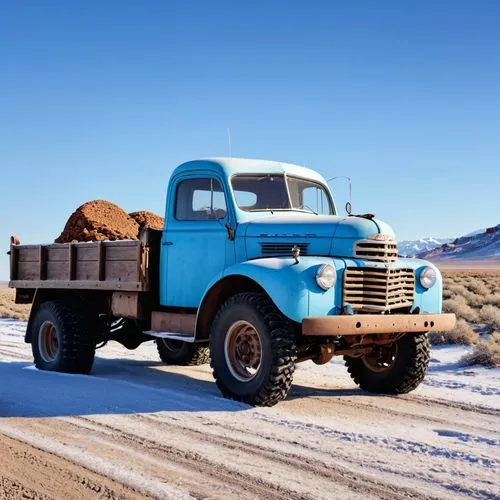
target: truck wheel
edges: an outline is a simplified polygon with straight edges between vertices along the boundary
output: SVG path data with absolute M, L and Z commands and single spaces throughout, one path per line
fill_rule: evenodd
M 285 398 L 291 386 L 295 368 L 296 346 L 290 323 L 264 294 L 254 293 L 239 293 L 226 301 L 219 310 L 212 324 L 210 335 L 213 374 L 217 385 L 225 397 L 244 402 L 252 405 L 271 406 Z
M 369 354 L 356 358 L 345 356 L 344 360 L 351 377 L 361 389 L 370 392 L 392 394 L 404 394 L 413 390 L 423 381 L 429 361 L 429 342 L 426 333 L 419 334 L 407 334 L 390 346 L 384 346 Z
M 77 305 L 61 300 L 57 300 L 43 303 L 36 313 L 32 326 L 31 342 L 35 365 L 38 369 L 43 370 L 71 373 L 90 373 L 93 364 L 95 353 L 95 343 L 88 319 L 79 309 Z
M 189 366 L 202 365 L 208 363 L 210 359 L 210 351 L 208 347 L 193 343 L 190 343 L 178 340 L 162 339 L 157 339 L 156 342 L 158 351 L 160 358 L 164 363 L 172 365 Z

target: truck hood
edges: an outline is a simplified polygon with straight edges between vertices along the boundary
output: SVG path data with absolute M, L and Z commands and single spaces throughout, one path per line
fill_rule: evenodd
M 241 224 L 239 230 L 245 235 L 247 255 L 248 259 L 261 257 L 267 255 L 291 255 L 291 248 L 295 245 L 300 246 L 302 255 L 317 255 L 347 257 L 353 257 L 353 244 L 360 239 L 365 239 L 381 234 L 391 239 L 395 238 L 393 230 L 385 223 L 376 219 L 369 219 L 357 216 L 328 216 L 297 212 L 290 212 L 256 219 Z

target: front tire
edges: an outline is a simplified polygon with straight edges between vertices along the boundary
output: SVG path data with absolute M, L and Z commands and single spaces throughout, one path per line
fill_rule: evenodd
M 430 355 L 430 348 L 427 334 L 407 334 L 393 344 L 381 347 L 372 353 L 356 358 L 344 356 L 345 364 L 351 377 L 360 388 L 369 392 L 391 394 L 404 394 L 414 390 L 423 380 L 429 363 Z
M 264 406 L 272 406 L 285 398 L 292 384 L 296 355 L 296 345 L 290 323 L 279 311 L 268 297 L 259 293 L 239 293 L 228 299 L 219 310 L 212 324 L 210 336 L 213 374 L 217 385 L 225 397 L 253 405 Z
M 41 370 L 71 373 L 89 373 L 93 365 L 95 353 L 95 340 L 87 317 L 82 313 L 77 304 L 72 303 L 61 300 L 56 300 L 43 303 L 36 313 L 31 329 L 31 343 L 35 366 Z
M 210 349 L 206 346 L 201 346 L 198 344 L 190 343 L 178 340 L 161 339 L 157 339 L 156 342 L 158 352 L 161 360 L 165 363 L 170 365 L 189 366 L 194 366 L 206 364 L 210 361 Z

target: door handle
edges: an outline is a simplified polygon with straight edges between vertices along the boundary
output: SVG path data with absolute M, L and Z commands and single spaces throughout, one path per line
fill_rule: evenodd
M 165 241 L 167 242 L 162 242 L 162 245 L 165 246 L 169 246 L 173 245 L 173 242 L 169 241 Z

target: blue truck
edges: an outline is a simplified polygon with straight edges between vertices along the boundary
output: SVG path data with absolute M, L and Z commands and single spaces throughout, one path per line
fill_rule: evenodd
M 31 344 L 36 367 L 43 370 L 79 373 L 91 372 L 96 348 L 115 340 L 132 350 L 147 341 L 155 340 L 161 359 L 168 364 L 188 365 L 210 363 L 217 386 L 224 396 L 254 405 L 273 405 L 285 398 L 290 389 L 296 364 L 307 359 L 322 365 L 336 356 L 343 356 L 350 376 L 362 390 L 378 393 L 399 394 L 414 390 L 424 378 L 429 359 L 428 332 L 452 330 L 455 316 L 442 313 L 442 278 L 436 266 L 423 260 L 398 257 L 396 237 L 390 226 L 371 215 L 340 215 L 324 177 L 305 167 L 273 161 L 226 158 L 210 158 L 186 162 L 174 170 L 167 189 L 164 229 L 143 229 L 139 240 L 39 245 L 23 245 L 13 238 L 10 249 L 11 269 L 10 286 L 16 288 L 16 302 L 32 304 L 25 340 Z

